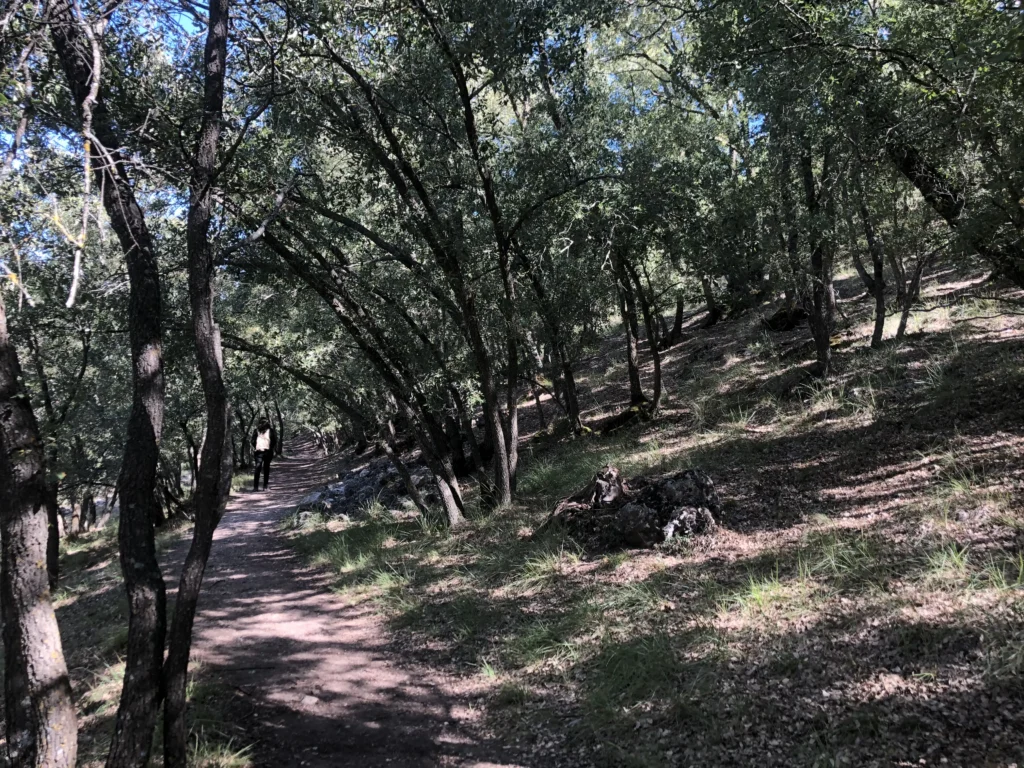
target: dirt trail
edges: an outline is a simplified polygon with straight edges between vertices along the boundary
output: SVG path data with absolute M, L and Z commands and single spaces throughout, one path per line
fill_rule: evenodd
M 216 536 L 196 624 L 193 659 L 204 664 L 202 677 L 213 676 L 235 694 L 230 710 L 255 746 L 252 755 L 256 765 L 279 768 L 290 766 L 454 766 L 480 768 L 516 765 L 501 758 L 502 747 L 478 737 L 470 708 L 452 691 L 453 685 L 435 672 L 400 662 L 388 648 L 386 631 L 370 606 L 350 606 L 330 590 L 328 579 L 306 567 L 287 546 L 276 526 L 308 491 L 331 478 L 332 463 L 314 458 L 309 444 L 295 444 L 293 457 L 278 460 L 272 468 L 271 487 L 267 492 L 244 491 L 232 498 Z

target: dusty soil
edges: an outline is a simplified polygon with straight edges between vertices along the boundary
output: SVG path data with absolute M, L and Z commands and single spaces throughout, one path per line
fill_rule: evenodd
M 232 694 L 227 709 L 243 733 L 238 742 L 255 744 L 250 756 L 255 766 L 360 766 L 460 766 L 476 768 L 516 765 L 504 759 L 501 745 L 485 738 L 468 696 L 440 672 L 400 662 L 389 649 L 387 633 L 370 605 L 353 605 L 334 592 L 326 578 L 303 565 L 280 535 L 279 522 L 309 490 L 334 477 L 332 463 L 314 458 L 311 443 L 292 444 L 292 457 L 278 460 L 272 468 L 271 488 L 266 492 L 243 491 L 232 499 L 217 533 L 195 630 L 193 662 L 199 662 L 201 680 L 211 678 Z

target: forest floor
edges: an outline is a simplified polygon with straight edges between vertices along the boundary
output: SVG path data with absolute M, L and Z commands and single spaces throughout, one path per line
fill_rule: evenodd
M 363 601 L 386 618 L 392 649 L 462 686 L 483 718 L 524 766 L 1024 766 L 1024 327 L 1020 292 L 992 289 L 979 274 L 963 275 L 947 270 L 930 279 L 904 341 L 869 350 L 870 304 L 853 278 L 839 282 L 843 318 L 835 342 L 838 375 L 824 383 L 806 372 L 813 355 L 806 326 L 779 335 L 762 331 L 757 310 L 704 330 L 693 317 L 682 342 L 665 353 L 666 405 L 658 420 L 610 435 L 570 440 L 540 429 L 533 407 L 523 406 L 524 442 L 517 504 L 490 514 L 479 510 L 471 487 L 472 522 L 454 534 L 405 512 L 379 510 L 363 523 L 318 522 L 290 533 L 292 544 L 352 601 Z M 607 462 L 631 476 L 699 466 L 713 476 L 725 505 L 716 534 L 647 551 L 590 554 L 556 532 L 531 536 L 557 500 L 580 488 Z M 621 341 L 611 336 L 579 377 L 589 425 L 623 408 L 628 398 Z M 366 457 L 344 457 L 351 472 L 365 467 Z
M 281 522 L 310 489 L 336 477 L 336 460 L 314 458 L 312 442 L 300 439 L 289 445 L 289 456 L 275 462 L 268 492 L 236 491 L 217 530 L 194 633 L 189 700 L 192 733 L 190 765 L 200 768 L 256 768 L 361 766 L 494 768 L 516 765 L 499 759 L 504 750 L 482 736 L 480 712 L 466 706 L 465 685 L 440 671 L 404 662 L 388 648 L 388 634 L 372 604 L 356 604 L 332 590 L 330 580 L 304 563 L 280 536 Z M 112 524 L 65 543 L 63 584 L 55 601 L 80 718 L 80 767 L 100 768 L 108 749 L 124 667 L 126 611 L 117 562 L 116 525 Z M 171 605 L 177 576 L 190 540 L 187 528 L 163 531 L 158 542 Z M 152 765 L 162 765 L 158 726 Z
M 281 524 L 307 491 L 367 464 L 368 456 L 314 460 L 307 445 L 276 464 L 269 493 L 237 492 L 219 529 L 201 601 L 190 688 L 193 764 L 210 768 L 273 766 L 763 766 L 1024 766 L 1024 325 L 1018 292 L 993 291 L 977 276 L 945 272 L 932 279 L 904 342 L 868 350 L 870 302 L 858 298 L 855 281 L 842 282 L 844 323 L 836 341 L 838 375 L 825 384 L 805 373 L 811 352 L 806 328 L 766 335 L 756 310 L 706 330 L 692 317 L 684 341 L 665 353 L 666 404 L 658 420 L 605 436 L 595 433 L 575 441 L 541 428 L 533 406 L 523 408 L 523 460 L 516 506 L 485 514 L 470 484 L 471 523 L 454 533 L 403 510 L 374 509 L 364 522 L 318 521 L 295 530 Z M 714 478 L 725 505 L 716 534 L 647 551 L 590 554 L 556 532 L 531 536 L 557 500 L 583 486 L 609 461 L 629 476 L 700 466 Z M 55 602 L 82 723 L 80 766 L 98 768 L 106 752 L 123 671 L 126 613 L 112 525 L 64 544 L 64 580 Z M 620 411 L 628 397 L 621 341 L 613 336 L 586 361 L 580 380 L 588 425 Z M 169 587 L 187 546 L 186 530 L 169 530 L 159 537 Z M 544 401 L 548 422 L 556 421 L 556 407 Z

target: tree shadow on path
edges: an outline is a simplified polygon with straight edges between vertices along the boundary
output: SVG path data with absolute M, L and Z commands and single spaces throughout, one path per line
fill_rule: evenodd
M 272 469 L 270 491 L 254 493 L 246 490 L 232 498 L 216 536 L 202 595 L 194 639 L 193 660 L 233 694 L 226 709 L 254 745 L 250 757 L 256 766 L 511 766 L 501 746 L 479 736 L 471 704 L 451 691 L 451 680 L 441 679 L 436 671 L 403 663 L 389 650 L 387 632 L 370 607 L 348 604 L 330 589 L 329 577 L 305 567 L 280 535 L 280 522 L 306 493 L 334 477 L 331 462 L 314 458 L 312 444 L 294 443 L 292 457 L 278 460 Z

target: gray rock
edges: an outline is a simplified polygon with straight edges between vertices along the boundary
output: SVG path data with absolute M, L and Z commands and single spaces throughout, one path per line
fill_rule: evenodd
M 297 507 L 298 511 L 308 510 L 322 505 L 325 495 L 324 490 L 318 490 L 312 492 L 303 498 L 299 503 Z

